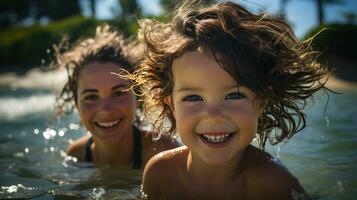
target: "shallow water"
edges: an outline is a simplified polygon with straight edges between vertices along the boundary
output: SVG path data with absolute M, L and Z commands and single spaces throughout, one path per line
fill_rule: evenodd
M 54 97 L 51 90 L 45 89 L 28 88 L 24 89 L 19 88 L 1 87 L 0 92 L 0 192 L 0 199 L 26 198 L 41 199 L 134 199 L 139 195 L 141 172 L 127 169 L 95 169 L 90 165 L 74 163 L 73 159 L 66 157 L 64 151 L 69 142 L 79 137 L 84 133 L 84 129 L 80 127 L 78 118 L 74 115 L 63 118 L 50 128 L 48 122 L 50 118 Z M 306 109 L 308 116 L 308 126 L 285 144 L 273 147 L 268 146 L 266 150 L 280 158 L 290 171 L 298 177 L 301 183 L 314 199 L 354 199 L 357 195 L 357 143 L 357 109 L 355 105 L 357 98 L 357 90 L 349 90 L 340 95 L 330 95 L 330 100 L 326 112 L 323 111 L 326 101 L 326 96 L 319 94 L 315 100 L 315 106 Z

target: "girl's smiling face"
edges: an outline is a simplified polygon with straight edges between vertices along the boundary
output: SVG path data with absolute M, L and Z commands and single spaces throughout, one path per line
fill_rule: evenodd
M 254 105 L 258 100 L 254 101 L 255 93 L 248 88 L 243 86 L 238 86 L 237 82 L 225 71 L 219 66 L 212 55 L 196 50 L 196 51 L 184 53 L 181 57 L 175 59 L 172 65 L 172 71 L 174 79 L 174 84 L 172 96 L 168 97 L 168 102 L 171 104 L 176 122 L 178 132 L 182 141 L 191 151 L 193 156 L 198 158 L 206 163 L 218 165 L 225 165 L 235 161 L 236 158 L 243 153 L 245 149 L 251 142 L 254 137 L 257 130 L 258 120 L 262 109 Z
M 112 74 L 112 72 L 117 72 L 120 67 L 116 64 L 111 62 L 107 63 L 94 62 L 85 66 L 80 73 L 78 82 L 77 95 L 78 95 L 77 106 L 81 120 L 85 126 L 99 142 L 105 143 L 110 142 L 116 142 L 129 135 L 131 138 L 132 124 L 135 116 L 135 112 L 137 105 L 135 97 L 130 91 L 126 91 L 130 85 L 129 81 L 121 79 L 116 75 Z

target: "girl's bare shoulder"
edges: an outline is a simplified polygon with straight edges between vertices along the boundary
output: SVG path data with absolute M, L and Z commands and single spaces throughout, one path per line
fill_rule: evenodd
M 259 198 L 262 197 L 272 199 L 292 199 L 292 193 L 302 194 L 302 195 L 306 192 L 300 184 L 299 181 L 278 158 L 276 158 L 268 153 L 254 147 L 250 147 L 247 151 L 246 157 L 249 157 L 248 163 L 245 171 L 245 175 L 249 178 L 247 184 L 250 189 L 250 193 Z M 308 199 L 307 194 L 305 199 Z
M 171 185 L 175 183 L 176 178 L 175 178 L 182 168 L 187 157 L 188 152 L 187 147 L 184 146 L 161 152 L 152 157 L 147 163 L 144 170 L 143 179 L 143 188 L 145 193 L 154 199 L 159 199 L 156 195 L 161 193 L 161 191 L 167 190 L 167 187 L 171 187 Z
M 144 163 L 148 162 L 149 159 L 156 154 L 160 153 L 161 152 L 179 147 L 181 144 L 175 139 L 171 137 L 167 136 L 162 136 L 157 140 L 153 141 L 152 133 L 150 132 L 142 132 L 142 147 L 143 159 Z
M 157 139 L 153 139 L 153 133 L 151 132 L 146 131 L 142 131 L 142 139 L 143 147 L 151 148 L 155 150 L 160 152 L 162 151 L 172 149 L 181 146 L 181 144 L 174 138 L 166 135 L 162 135 Z
M 164 172 L 166 175 L 172 175 L 172 173 L 176 173 L 180 166 L 182 166 L 186 159 L 188 154 L 188 150 L 186 146 L 181 146 L 183 147 L 179 147 L 161 152 L 153 156 L 148 162 L 145 168 L 145 172 L 144 173 L 150 170 L 153 173 L 158 173 L 162 175 L 163 175 Z
M 174 165 L 176 166 L 177 164 L 182 162 L 183 163 L 187 159 L 188 151 L 187 147 L 186 146 L 182 146 L 180 147 L 179 147 L 163 151 L 160 152 L 156 154 L 151 158 L 149 162 L 152 164 L 159 165 L 163 165 L 165 166 L 170 165 Z

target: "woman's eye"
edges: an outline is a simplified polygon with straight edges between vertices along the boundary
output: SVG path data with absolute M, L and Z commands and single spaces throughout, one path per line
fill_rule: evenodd
M 123 91 L 119 90 L 121 91 L 114 91 L 113 93 L 113 97 L 117 97 L 125 95 L 127 92 L 128 91 Z
M 247 98 L 246 97 L 244 94 L 238 92 L 234 92 L 229 94 L 225 97 L 225 100 L 235 100 L 243 98 Z
M 197 95 L 190 95 L 185 97 L 184 96 L 183 101 L 202 101 L 203 100 L 202 97 L 201 97 Z
M 84 97 L 84 100 L 94 100 L 98 99 L 98 96 L 96 95 L 88 95 Z

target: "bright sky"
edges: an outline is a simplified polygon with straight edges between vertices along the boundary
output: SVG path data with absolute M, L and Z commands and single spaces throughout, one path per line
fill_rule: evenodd
M 288 21 L 292 24 L 296 34 L 299 38 L 304 37 L 307 32 L 308 31 L 317 24 L 317 16 L 316 9 L 315 0 L 289 0 L 286 7 L 286 12 Z M 326 22 L 345 21 L 341 14 L 347 11 L 357 13 L 357 0 L 344 0 L 344 4 L 328 4 L 325 8 Z M 231 0 L 243 5 L 250 10 L 254 12 L 262 10 L 262 6 L 269 13 L 274 14 L 278 12 L 280 0 Z M 97 18 L 105 19 L 112 18 L 113 14 L 120 12 L 120 9 L 117 4 L 118 0 L 98 0 L 97 13 Z M 161 9 L 159 4 L 159 0 L 138 0 L 141 6 L 144 13 L 149 14 L 157 15 L 162 13 L 162 9 Z

